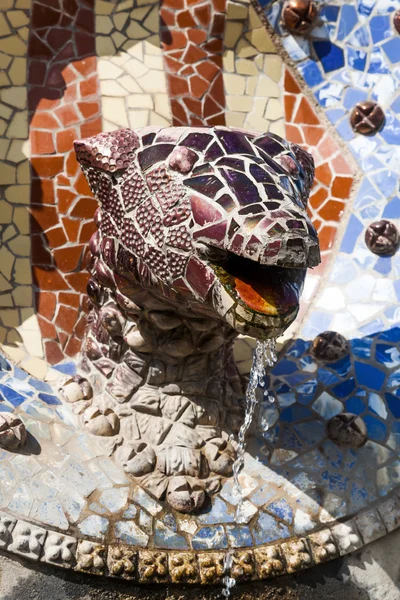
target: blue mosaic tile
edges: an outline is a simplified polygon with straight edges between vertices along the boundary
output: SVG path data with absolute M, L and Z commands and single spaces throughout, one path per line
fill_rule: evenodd
M 114 533 L 115 533 L 115 537 L 123 542 L 134 546 L 145 547 L 147 546 L 149 538 L 147 534 L 140 529 L 134 522 L 130 521 L 121 521 L 116 523 Z
M 234 548 L 251 547 L 253 543 L 250 527 L 246 526 L 242 526 L 238 525 L 234 526 L 230 526 L 228 525 L 226 529 L 229 542 L 230 546 Z
M 323 68 L 326 73 L 336 70 L 344 66 L 344 53 L 342 49 L 338 46 L 329 41 L 314 41 L 313 44 L 314 49 L 320 61 Z
M 359 384 L 367 387 L 374 390 L 379 390 L 381 389 L 385 379 L 385 373 L 381 370 L 375 367 L 370 364 L 355 362 L 355 371 L 357 380 Z
M 382 217 L 386 219 L 395 219 L 399 218 L 400 212 L 400 199 L 399 197 L 395 197 L 387 204 L 383 212 Z M 400 124 L 399 122 L 399 126 L 400 128 Z
M 126 505 L 128 497 L 129 488 L 127 487 L 125 488 L 112 488 L 104 490 L 99 498 L 99 502 L 105 507 L 112 513 L 118 512 Z
M 109 522 L 106 518 L 95 515 L 91 515 L 82 521 L 78 526 L 79 530 L 84 534 L 99 539 L 103 538 L 107 531 L 109 526 Z
M 354 106 L 354 105 L 367 99 L 369 94 L 365 91 L 354 88 L 348 88 L 345 93 L 343 99 L 343 104 L 347 110 L 351 110 Z M 347 118 L 348 120 L 348 115 Z
M 353 31 L 351 35 L 347 39 L 348 44 L 354 47 L 366 47 L 370 46 L 371 42 L 371 38 L 369 30 L 366 25 L 362 25 Z
M 396 396 L 386 392 L 385 397 L 388 407 L 392 414 L 395 418 L 400 418 L 400 399 Z
M 354 28 L 358 21 L 357 11 L 356 11 L 355 7 L 350 4 L 342 5 L 341 10 L 339 23 L 337 36 L 337 40 L 342 40 L 348 36 Z
M 311 417 L 312 413 L 308 407 L 302 405 L 297 404 L 286 408 L 281 412 L 280 417 L 280 422 L 290 422 L 288 423 L 296 422 L 300 420 L 307 419 Z
M 70 363 L 62 363 L 58 365 L 53 366 L 52 368 L 60 372 L 61 373 L 68 375 L 75 375 L 76 373 L 76 364 L 72 362 L 68 362 Z
M 393 36 L 393 32 L 390 20 L 389 15 L 373 16 L 369 22 L 373 43 L 376 44 L 380 42 L 385 39 L 389 38 Z
M 379 48 L 371 51 L 370 58 L 370 62 L 368 70 L 368 73 L 377 74 L 389 74 L 390 70 L 388 66 L 384 56 Z
M 175 518 L 173 514 L 166 514 L 162 519 L 162 521 L 167 527 L 173 531 L 177 532 L 177 523 Z
M 153 543 L 154 543 L 154 547 L 158 548 L 178 550 L 185 550 L 190 549 L 187 540 L 182 536 L 177 534 L 166 526 L 160 521 L 157 521 L 155 527 L 155 533 Z
M 367 53 L 363 50 L 357 50 L 349 47 L 346 50 L 347 63 L 350 67 L 360 71 L 364 71 L 366 66 L 367 60 Z
M 378 362 L 384 365 L 388 368 L 392 368 L 400 365 L 400 352 L 399 348 L 391 346 L 384 344 L 377 344 L 375 351 L 375 357 Z
M 29 376 L 27 372 L 23 371 L 23 370 L 16 366 L 14 366 L 13 373 L 13 377 L 22 381 L 26 380 Z M 34 381 L 38 381 L 36 380 L 31 380 Z M 1 360 L 1 356 L 0 358 Z
M 228 543 L 226 535 L 224 530 L 222 526 L 216 526 L 212 527 L 204 527 L 200 528 L 196 535 L 192 539 L 192 546 L 194 550 L 200 550 L 223 549 L 228 547 Z
M 320 18 L 327 21 L 332 22 L 336 22 L 338 18 L 339 14 L 340 7 L 338 6 L 323 6 L 320 11 Z
M 344 381 L 336 386 L 331 390 L 334 395 L 338 398 L 343 399 L 349 396 L 353 392 L 356 387 L 356 384 L 354 378 L 350 377 Z
M 318 65 L 315 61 L 307 60 L 299 65 L 299 70 L 304 78 L 304 79 L 309 86 L 313 87 L 318 85 L 324 81 L 323 76 L 320 69 Z
M 265 513 L 262 513 L 259 517 L 254 527 L 253 532 L 254 539 L 256 544 L 259 545 L 290 537 L 291 533 L 288 527 L 282 523 L 276 521 L 273 516 Z
M 387 411 L 385 403 L 379 395 L 371 393 L 368 399 L 368 406 L 370 410 L 383 419 L 387 419 Z
M 227 505 L 220 497 L 216 497 L 213 502 L 212 506 L 208 512 L 202 512 L 198 518 L 200 523 L 204 524 L 208 524 L 229 523 L 235 522 L 235 516 L 234 511 L 232 508 L 229 510 Z
M 15 407 L 19 406 L 26 400 L 26 396 L 22 395 L 13 389 L 3 384 L 0 384 L 0 400 L 5 399 Z
M 383 50 L 386 54 L 391 62 L 391 63 L 396 64 L 400 61 L 400 38 L 394 37 L 383 44 L 382 47 Z
M 29 380 L 29 385 L 36 390 L 42 392 L 49 393 L 53 392 L 53 388 L 47 383 L 43 381 L 30 377 Z M 26 377 L 24 379 L 29 376 L 28 375 L 22 371 L 22 373 L 24 373 Z
M 266 507 L 266 511 L 273 514 L 280 519 L 284 521 L 288 524 L 291 524 L 293 520 L 293 511 L 291 507 L 290 507 L 285 499 L 278 500 L 280 501 L 272 503 Z
M 44 402 L 49 405 L 60 405 L 61 401 L 55 396 L 50 394 L 42 393 L 38 393 L 38 398 Z
M 365 415 L 364 420 L 367 430 L 368 435 L 368 439 L 376 441 L 384 441 L 387 435 L 387 426 L 382 422 L 377 419 L 371 415 Z
M 361 414 L 365 412 L 365 404 L 361 398 L 355 396 L 351 398 L 345 403 L 347 413 L 348 412 L 351 412 L 355 414 Z

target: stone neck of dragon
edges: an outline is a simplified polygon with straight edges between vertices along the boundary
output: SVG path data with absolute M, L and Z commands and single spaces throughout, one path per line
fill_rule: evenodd
M 260 136 L 218 127 L 193 129 L 187 128 L 128 130 L 104 134 L 76 143 L 77 156 L 100 206 L 94 218 L 98 229 L 90 241 L 91 261 L 88 294 L 92 304 L 79 375 L 62 386 L 62 394 L 82 413 L 83 421 L 92 433 L 107 438 L 109 451 L 131 476 L 158 499 L 165 499 L 178 511 L 191 512 L 200 508 L 206 496 L 218 490 L 223 479 L 231 475 L 235 452 L 230 436 L 238 431 L 243 416 L 241 399 L 245 395 L 233 360 L 232 345 L 238 331 L 264 339 L 277 336 L 295 319 L 306 267 L 319 263 L 317 235 L 304 209 L 313 174 L 312 159 L 305 151 L 273 135 Z

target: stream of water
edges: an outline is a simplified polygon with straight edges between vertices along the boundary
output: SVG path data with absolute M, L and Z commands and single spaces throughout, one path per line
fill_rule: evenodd
M 246 392 L 246 403 L 244 420 L 238 434 L 238 438 L 237 457 L 233 465 L 234 490 L 234 494 L 238 497 L 238 501 L 235 513 L 235 521 L 239 524 L 244 522 L 243 508 L 244 498 L 239 479 L 239 475 L 244 465 L 245 457 L 246 443 L 245 438 L 253 420 L 255 411 L 258 401 L 257 390 L 265 386 L 264 380 L 266 373 L 266 367 L 272 367 L 275 363 L 277 359 L 275 352 L 276 339 L 270 339 L 265 341 L 257 341 L 253 357 L 253 361 L 248 386 Z M 233 550 L 226 552 L 224 563 L 224 573 L 226 574 L 223 580 L 224 586 L 222 593 L 225 598 L 229 598 L 232 588 L 236 585 L 236 580 L 231 576 L 231 572 L 233 563 Z M 275 400 L 265 390 L 264 395 L 268 397 L 269 401 L 273 402 Z

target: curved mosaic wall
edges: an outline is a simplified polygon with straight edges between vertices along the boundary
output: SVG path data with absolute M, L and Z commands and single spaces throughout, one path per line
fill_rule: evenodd
M 42 451 L 29 456 L 0 452 L 1 547 L 18 554 L 21 540 L 29 544 L 22 556 L 80 570 L 150 582 L 220 582 L 223 575 L 224 551 L 234 547 L 237 578 L 262 578 L 295 571 L 349 552 L 397 527 L 400 522 L 398 496 L 399 396 L 399 254 L 387 258 L 371 253 L 363 238 L 370 222 L 383 218 L 399 223 L 399 122 L 398 63 L 400 59 L 400 37 L 393 25 L 393 13 L 400 8 L 399 0 L 318 1 L 319 19 L 307 36 L 291 35 L 282 24 L 282 2 L 189 3 L 166 1 L 161 8 L 161 25 L 155 2 L 66 0 L 3 0 L 0 12 L 0 222 L 0 342 L 17 367 L 0 359 L 0 412 L 17 413 Z M 223 122 L 232 126 L 279 133 L 311 150 L 318 166 L 309 209 L 320 236 L 324 263 L 308 275 L 301 316 L 285 337 L 290 340 L 270 376 L 270 388 L 276 402 L 263 401 L 248 451 L 242 483 L 246 495 L 244 523 L 234 523 L 235 501 L 229 481 L 206 513 L 189 517 L 175 514 L 135 485 L 110 460 L 104 447 L 82 429 L 78 417 L 59 401 L 54 382 L 60 374 L 72 374 L 85 326 L 86 245 L 92 232 L 95 203 L 76 165 L 71 140 L 124 126 L 166 125 L 188 119 L 193 124 Z M 345 410 L 364 419 L 369 441 L 360 449 L 340 450 L 326 435 L 326 423 Z M 350 341 L 347 356 L 327 364 L 314 359 L 310 340 L 327 328 L 338 331 Z M 370 137 L 353 131 L 348 120 L 356 102 L 377 101 L 386 115 L 383 128 Z M 241 371 L 248 373 L 251 339 L 235 349 Z M 111 537 L 123 546 L 106 543 Z

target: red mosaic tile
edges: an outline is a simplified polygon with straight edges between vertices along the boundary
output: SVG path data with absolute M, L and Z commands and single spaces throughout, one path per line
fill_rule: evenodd
M 70 287 L 76 291 L 86 295 L 86 286 L 89 279 L 89 274 L 85 271 L 77 273 L 70 274 L 65 276 L 65 279 L 68 283 Z
M 63 131 L 59 131 L 56 136 L 56 140 L 57 152 L 62 153 L 66 152 L 70 150 L 74 140 L 78 138 L 78 134 L 76 128 L 70 128 Z
M 46 179 L 32 178 L 31 183 L 31 202 L 37 204 L 55 204 L 54 180 L 50 179 Z
M 54 177 L 58 172 L 62 171 L 64 164 L 64 156 L 48 156 L 44 157 L 40 156 L 32 156 L 31 160 L 32 174 L 34 176 L 49 178 L 50 177 Z
M 56 340 L 57 338 L 57 331 L 54 325 L 40 316 L 39 314 L 38 316 L 38 320 L 41 332 L 43 336 L 43 337 Z
M 35 205 L 31 207 L 31 233 L 39 233 L 48 230 L 58 224 L 58 215 L 56 207 L 52 206 L 48 206 L 44 207 Z
M 76 242 L 78 239 L 79 230 L 80 226 L 80 221 L 75 219 L 71 219 L 66 217 L 67 218 L 62 218 L 62 222 L 68 241 L 72 242 Z M 85 226 L 87 225 L 89 224 L 85 224 Z
M 40 151 L 47 154 L 51 154 L 55 153 L 55 149 L 52 132 L 44 131 L 33 131 L 30 137 L 31 151 L 34 154 L 38 153 L 40 147 Z
M 222 61 L 226 0 L 219 0 L 213 3 L 213 10 L 210 4 L 204 4 L 203 0 L 161 0 L 160 15 L 160 34 L 164 56 L 164 62 L 170 97 L 170 102 L 174 125 L 182 125 L 201 126 L 213 124 L 225 124 L 224 112 L 225 102 L 224 89 L 222 83 Z M 196 74 L 191 70 L 192 66 Z M 192 100 L 197 98 L 198 102 Z
M 67 306 L 72 307 L 79 308 L 80 304 L 80 297 L 79 295 L 75 293 L 65 292 L 60 292 L 58 296 L 59 303 L 64 304 Z
M 53 253 L 55 265 L 60 271 L 65 272 L 71 272 L 76 270 L 78 266 L 83 253 L 84 247 L 79 245 L 73 245 L 75 246 L 55 250 Z
M 31 215 L 32 247 L 32 267 L 34 282 L 37 289 L 36 306 L 46 359 L 54 365 L 66 356 L 74 356 L 78 351 L 86 320 L 83 312 L 85 289 L 89 274 L 85 271 L 87 243 L 94 230 L 93 217 L 96 204 L 76 162 L 72 140 L 101 132 L 100 106 L 94 31 L 94 0 L 83 0 L 79 4 L 74 0 L 32 0 L 32 21 L 28 49 L 28 68 L 30 87 L 28 95 L 32 157 Z
M 61 290 L 65 290 L 69 288 L 63 276 L 53 267 L 33 266 L 33 271 L 34 283 L 40 290 L 51 291 L 55 292 Z
M 353 184 L 353 177 L 342 177 L 338 176 L 334 178 L 332 186 L 332 193 L 335 197 L 345 199 L 349 198 L 350 191 Z
M 39 312 L 45 319 L 51 321 L 55 313 L 56 303 L 57 300 L 55 294 L 48 292 L 41 292 L 36 294 L 36 305 Z
M 63 360 L 65 356 L 61 348 L 60 349 L 60 344 L 54 341 L 45 341 L 44 344 L 45 356 L 46 360 L 50 365 L 54 365 L 58 363 Z
M 87 325 L 87 320 L 85 315 L 82 315 L 79 320 L 75 326 L 74 331 L 74 333 L 79 339 L 82 338 L 85 332 Z
M 79 351 L 81 346 L 81 338 L 71 337 L 65 347 L 65 354 L 70 357 L 74 357 Z
M 284 81 L 285 131 L 287 139 L 301 145 L 313 155 L 315 164 L 315 181 L 311 192 L 308 211 L 318 232 L 321 251 L 321 264 L 313 272 L 313 276 L 321 276 L 330 262 L 331 252 L 337 233 L 339 224 L 350 196 L 351 189 L 354 179 L 354 171 L 351 165 L 351 161 L 343 156 L 343 151 L 332 134 L 326 130 L 325 123 L 319 117 L 307 98 L 302 92 L 299 85 L 290 71 L 286 66 Z
M 61 304 L 58 308 L 55 323 L 61 330 L 67 333 L 72 334 L 77 318 L 77 314 L 78 314 L 76 309 L 71 307 L 67 307 Z
M 52 249 L 57 248 L 63 246 L 67 243 L 67 238 L 62 227 L 56 227 L 52 229 L 45 231 L 44 236 L 45 239 L 49 248 Z
M 90 198 L 81 198 L 76 204 L 70 213 L 71 217 L 78 217 L 86 219 L 92 218 L 97 207 L 97 203 L 94 199 Z

